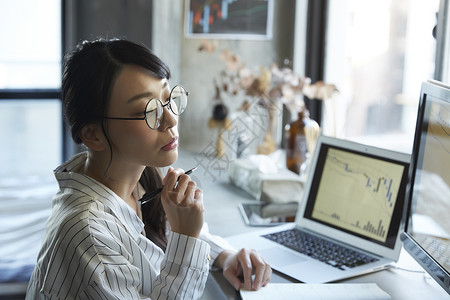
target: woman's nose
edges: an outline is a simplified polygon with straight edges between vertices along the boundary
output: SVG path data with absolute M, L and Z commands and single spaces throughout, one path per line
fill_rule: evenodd
M 178 116 L 173 113 L 169 106 L 166 106 L 162 109 L 164 109 L 163 115 L 163 119 L 160 128 L 163 132 L 164 131 L 173 127 L 177 125 L 178 121 Z

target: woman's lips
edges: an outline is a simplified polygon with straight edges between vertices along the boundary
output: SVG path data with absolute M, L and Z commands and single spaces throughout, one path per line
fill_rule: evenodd
M 169 151 L 175 149 L 178 145 L 178 138 L 176 137 L 174 137 L 170 142 L 161 148 L 161 150 L 165 151 Z

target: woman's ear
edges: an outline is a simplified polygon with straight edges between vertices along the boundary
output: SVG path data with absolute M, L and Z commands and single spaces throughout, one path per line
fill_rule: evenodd
M 97 124 L 87 124 L 82 128 L 81 133 L 81 139 L 85 145 L 94 151 L 101 151 L 105 149 L 106 145 L 106 140 L 102 130 L 101 125 Z

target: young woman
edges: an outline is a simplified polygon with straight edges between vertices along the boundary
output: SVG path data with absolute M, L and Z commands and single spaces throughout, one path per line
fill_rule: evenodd
M 169 87 L 170 74 L 166 65 L 146 48 L 126 40 L 98 40 L 91 42 L 84 42 L 67 58 L 62 81 L 62 96 L 65 115 L 75 142 L 87 146 L 87 151 L 76 155 L 54 171 L 61 188 L 53 200 L 53 211 L 48 221 L 46 235 L 27 292 L 27 299 L 193 299 L 201 297 L 211 265 L 222 268 L 225 278 L 238 290 L 241 286 L 240 276 L 244 279 L 243 288 L 258 289 L 270 282 L 271 268 L 257 252 L 243 249 L 237 252 L 230 250 L 222 240 L 203 231 L 203 193 L 183 170 L 170 168 L 163 179 L 158 168 L 172 165 L 178 157 L 178 116 L 186 109 L 188 92 L 181 86 Z M 162 192 L 142 206 L 139 200 L 147 193 L 161 187 Z

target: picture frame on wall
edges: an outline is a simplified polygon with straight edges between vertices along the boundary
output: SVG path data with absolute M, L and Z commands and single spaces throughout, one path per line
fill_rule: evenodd
M 189 38 L 228 39 L 259 40 L 267 40 L 272 39 L 273 9 L 273 0 L 185 0 L 185 36 Z

